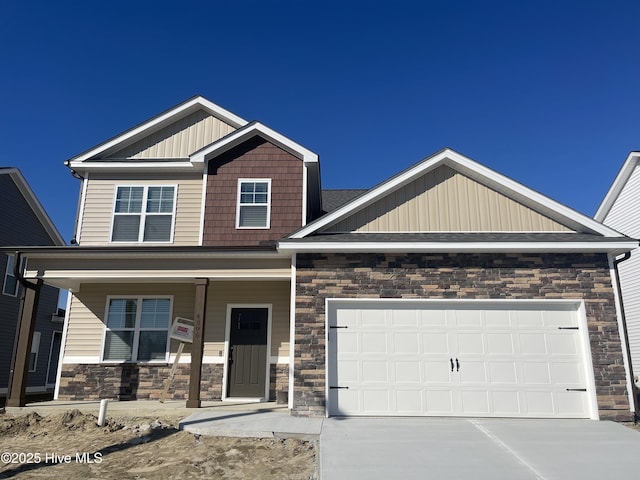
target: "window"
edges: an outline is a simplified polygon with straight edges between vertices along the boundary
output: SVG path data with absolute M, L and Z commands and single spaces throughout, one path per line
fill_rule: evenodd
M 170 327 L 171 307 L 171 298 L 153 298 L 130 297 L 126 298 L 109 298 L 106 317 L 106 326 L 103 361 L 150 361 L 154 360 L 167 361 L 168 331 Z
M 37 367 L 38 351 L 39 351 L 40 339 L 41 333 L 36 331 L 33 335 L 32 343 L 31 348 L 29 359 L 29 363 L 28 370 L 30 372 L 35 372 Z
M 238 184 L 237 228 L 269 228 L 270 220 L 270 193 L 271 179 L 239 179 Z
M 172 240 L 175 206 L 175 186 L 118 186 L 116 190 L 111 241 L 116 242 L 168 242 Z
M 17 296 L 18 290 L 18 281 L 14 275 L 15 255 L 7 255 L 7 263 L 4 280 L 3 289 L 2 293 L 6 295 L 13 296 Z M 21 262 L 21 266 L 20 270 L 24 271 L 26 264 L 26 259 L 22 258 Z

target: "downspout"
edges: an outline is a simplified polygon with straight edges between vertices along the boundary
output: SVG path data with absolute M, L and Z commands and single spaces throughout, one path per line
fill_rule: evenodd
M 624 339 L 624 345 L 628 362 L 629 373 L 631 380 L 631 384 L 634 408 L 636 417 L 640 416 L 640 408 L 637 401 L 639 392 L 633 370 L 630 347 L 628 337 L 628 332 L 621 285 L 618 265 L 631 257 L 631 252 L 625 252 L 622 257 L 614 259 L 612 263 L 613 264 L 616 284 L 617 295 L 619 299 L 620 316 Z
M 77 208 L 74 227 L 73 236 L 70 242 L 73 246 L 78 244 L 77 237 L 79 220 L 80 210 L 82 202 L 82 194 L 83 190 L 81 187 L 79 194 L 80 198 L 78 200 L 77 204 Z M 67 161 L 63 164 L 69 168 L 72 176 L 84 183 L 85 178 L 76 171 L 70 167 L 70 163 L 71 162 Z

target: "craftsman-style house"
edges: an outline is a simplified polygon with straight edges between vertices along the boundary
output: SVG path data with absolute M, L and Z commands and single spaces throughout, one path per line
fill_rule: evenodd
M 64 331 L 64 350 L 57 398 L 62 399 L 158 399 L 180 343 L 170 339 L 169 329 L 176 316 L 194 320 L 193 342 L 182 356 L 169 395 L 197 408 L 202 400 L 287 402 L 295 415 L 420 415 L 597 418 L 628 420 L 634 415 L 623 338 L 619 333 L 619 301 L 612 281 L 615 257 L 635 247 L 637 242 L 451 150 L 442 150 L 366 192 L 321 191 L 318 155 L 259 122 L 248 122 L 203 98 L 196 97 L 67 161 L 67 165 L 79 180 L 82 193 L 74 247 L 23 249 L 29 261 L 25 275 L 71 291 Z

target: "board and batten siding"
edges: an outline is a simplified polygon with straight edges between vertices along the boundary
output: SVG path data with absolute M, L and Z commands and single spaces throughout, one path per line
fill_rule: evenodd
M 122 158 L 139 159 L 158 158 L 162 159 L 175 158 L 187 158 L 193 153 L 234 131 L 234 127 L 224 122 L 202 109 L 180 120 L 108 156 L 108 158 L 118 159 Z
M 146 175 L 142 178 L 138 175 L 127 174 L 103 176 L 92 174 L 88 181 L 84 206 L 82 214 L 79 244 L 85 246 L 96 246 L 110 244 L 111 229 L 114 201 L 117 186 L 126 185 L 177 185 L 177 196 L 173 245 L 184 246 L 198 245 L 200 240 L 200 228 L 202 204 L 202 175 L 198 174 Z
M 64 353 L 64 357 L 78 357 L 100 359 L 107 302 L 107 297 L 128 296 L 173 296 L 173 306 L 172 319 L 178 316 L 192 319 L 194 315 L 195 293 L 195 285 L 190 283 L 168 284 L 83 284 L 80 291 L 74 294 L 71 301 L 70 316 Z M 256 282 L 235 281 L 229 282 L 219 282 L 211 281 L 208 290 L 206 316 L 204 357 L 223 357 L 228 304 L 272 304 L 272 327 L 271 356 L 289 357 L 289 281 L 270 282 L 266 281 Z M 170 352 L 175 355 L 178 347 L 178 341 L 172 341 Z M 184 360 L 188 358 L 190 346 L 186 345 Z
M 509 231 L 536 232 L 570 232 L 569 228 L 446 166 L 441 166 L 389 194 L 326 230 L 336 232 L 503 232 Z
M 631 360 L 636 378 L 640 375 L 640 251 L 636 248 L 631 254 L 630 259 L 619 264 L 619 272 L 628 332 L 628 339 L 631 352 Z M 636 165 L 634 169 L 620 193 L 604 219 L 604 224 L 632 238 L 640 238 L 640 165 Z

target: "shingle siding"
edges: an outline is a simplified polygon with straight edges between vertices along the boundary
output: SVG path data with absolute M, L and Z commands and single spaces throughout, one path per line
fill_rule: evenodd
M 302 226 L 302 198 L 303 169 L 302 161 L 258 136 L 211 161 L 208 168 L 203 245 L 208 246 L 224 246 L 257 245 L 274 242 Z M 271 178 L 271 220 L 269 229 L 236 229 L 236 210 L 238 178 Z

